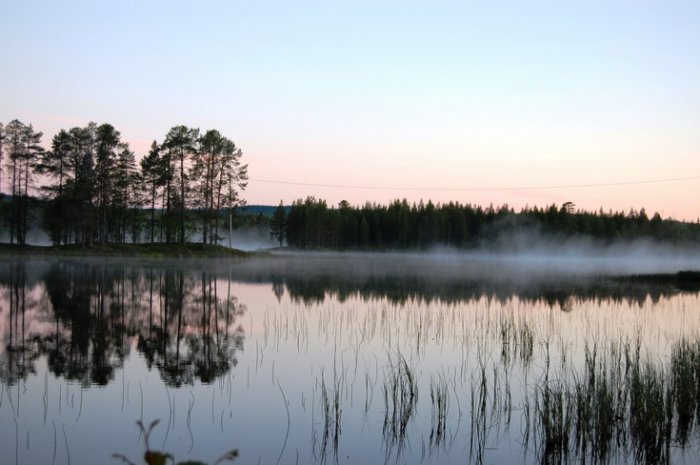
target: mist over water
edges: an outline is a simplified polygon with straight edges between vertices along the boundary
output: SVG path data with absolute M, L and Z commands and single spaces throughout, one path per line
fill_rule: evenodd
M 485 248 L 475 256 L 510 262 L 518 270 L 532 270 L 562 273 L 569 275 L 619 275 L 642 274 L 673 273 L 690 270 L 700 270 L 700 248 L 696 245 L 677 245 L 649 240 L 619 241 L 608 244 L 585 237 L 565 238 L 548 237 L 521 232 L 498 238 L 494 246 Z
M 26 238 L 27 244 L 41 246 L 47 246 L 51 245 L 50 237 L 42 230 L 38 228 L 32 228 L 27 232 L 27 236 Z M 10 234 L 6 228 L 0 232 L 0 243 L 10 243 Z
M 222 231 L 220 233 L 222 237 L 220 244 L 231 247 L 236 249 L 250 252 L 265 249 L 276 247 L 280 244 L 270 237 L 269 228 L 265 227 L 247 226 L 232 230 L 231 239 L 229 243 L 229 234 L 228 230 Z M 197 237 L 192 240 L 201 241 L 201 237 Z
M 475 249 L 458 249 L 436 245 L 426 250 L 396 251 L 320 251 L 277 248 L 279 244 L 271 238 L 267 227 L 248 226 L 234 230 L 230 242 L 228 231 L 224 228 L 221 241 L 222 245 L 249 252 L 264 251 L 265 257 L 251 257 L 234 266 L 236 274 L 266 275 L 299 274 L 309 277 L 348 275 L 383 276 L 408 276 L 432 280 L 468 280 L 527 283 L 533 281 L 540 281 L 612 276 L 624 276 L 650 274 L 673 274 L 682 271 L 700 271 L 700 244 L 675 244 L 650 240 L 618 241 L 607 243 L 584 236 L 564 237 L 543 234 L 536 228 L 521 228 L 516 231 L 501 231 Z M 48 237 L 42 230 L 34 228 L 28 232 L 28 244 L 46 246 L 51 244 Z M 0 238 L 4 242 L 10 242 L 5 230 Z M 202 239 L 195 233 L 189 240 L 197 242 Z M 210 261 L 208 266 L 216 268 L 221 266 Z
M 475 250 L 461 250 L 439 247 L 424 251 L 410 252 L 325 252 L 275 251 L 270 254 L 276 261 L 274 267 L 282 269 L 313 274 L 363 273 L 404 276 L 423 276 L 430 279 L 525 279 L 555 279 L 583 277 L 676 273 L 680 271 L 700 271 L 700 248 L 691 248 L 647 241 L 623 242 L 607 245 L 583 238 L 555 241 L 547 241 L 520 238 L 511 242 L 501 242 L 495 246 L 485 247 Z

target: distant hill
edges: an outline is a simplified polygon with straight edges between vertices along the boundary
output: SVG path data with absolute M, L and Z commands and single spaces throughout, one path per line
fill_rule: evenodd
M 272 217 L 277 206 L 259 205 L 246 205 L 237 209 L 237 213 L 240 215 L 256 215 L 261 214 L 264 216 Z M 285 206 L 287 212 L 288 214 L 292 206 Z

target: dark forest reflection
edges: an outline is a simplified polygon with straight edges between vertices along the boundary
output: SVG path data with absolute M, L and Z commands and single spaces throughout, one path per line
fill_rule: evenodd
M 644 267 L 635 262 L 621 263 L 613 258 L 587 261 L 582 258 L 569 260 L 560 257 L 538 260 L 519 257 L 446 255 L 438 256 L 414 254 L 360 254 L 336 255 L 310 254 L 303 256 L 272 256 L 266 259 L 245 261 L 222 271 L 237 281 L 256 283 L 272 283 L 272 291 L 279 300 L 286 290 L 293 301 L 305 304 L 317 304 L 329 300 L 343 301 L 354 298 L 369 300 L 385 299 L 394 304 L 401 305 L 411 302 L 469 303 L 483 298 L 503 302 L 515 298 L 527 302 L 543 302 L 554 308 L 568 311 L 572 301 L 605 300 L 642 304 L 648 299 L 656 303 L 662 298 L 685 293 L 696 293 L 700 291 L 700 272 L 675 272 L 664 274 L 644 274 Z
M 206 263 L 188 267 L 178 264 L 174 266 L 76 260 L 40 260 L 35 262 L 18 259 L 5 262 L 0 269 L 0 326 L 4 345 L 0 351 L 0 378 L 11 385 L 35 372 L 37 360 L 45 355 L 51 373 L 84 386 L 108 384 L 134 348 L 143 356 L 149 369 L 157 369 L 167 386 L 181 386 L 200 381 L 209 384 L 237 365 L 237 353 L 243 349 L 244 331 L 239 322 L 246 309 L 232 293 L 233 282 L 268 283 L 279 302 L 286 293 L 291 301 L 307 305 L 323 303 L 326 299 L 344 301 L 355 297 L 367 301 L 384 299 L 398 306 L 411 302 L 469 303 L 483 298 L 505 302 L 515 297 L 525 302 L 543 302 L 555 310 L 570 311 L 573 301 L 602 300 L 640 305 L 687 292 L 698 293 L 697 275 L 675 275 L 612 277 L 574 276 L 534 280 L 478 278 L 457 273 L 402 274 L 320 270 L 313 272 L 286 269 L 271 261 L 272 266 L 251 268 L 249 263 Z
M 192 272 L 179 268 L 150 268 L 63 262 L 52 262 L 48 266 L 32 267 L 24 261 L 14 261 L 4 266 L 0 282 L 6 311 L 0 311 L 0 317 L 5 319 L 4 351 L 0 351 L 0 376 L 5 383 L 13 384 L 35 372 L 35 364 L 39 357 L 46 356 L 49 372 L 66 379 L 80 382 L 83 386 L 108 384 L 128 356 L 134 340 L 136 349 L 144 356 L 149 368 L 156 368 L 167 385 L 176 386 L 194 383 L 196 379 L 209 384 L 237 365 L 236 353 L 243 349 L 244 333 L 242 326 L 237 322 L 246 310 L 231 292 L 230 283 L 217 282 L 216 276 L 205 270 Z
M 485 280 L 447 280 L 412 277 L 374 276 L 366 277 L 293 276 L 271 278 L 273 292 L 279 300 L 286 290 L 293 301 L 305 304 L 319 304 L 328 299 L 342 302 L 357 297 L 366 300 L 385 299 L 394 304 L 401 305 L 411 302 L 442 302 L 454 304 L 472 302 L 486 298 L 504 303 L 515 297 L 524 302 L 536 303 L 543 302 L 555 309 L 570 311 L 572 301 L 601 300 L 642 305 L 649 299 L 653 302 L 683 293 L 696 293 L 700 291 L 700 283 L 685 278 L 681 275 L 636 276 L 629 277 L 586 277 L 536 282 L 526 284 L 496 282 Z

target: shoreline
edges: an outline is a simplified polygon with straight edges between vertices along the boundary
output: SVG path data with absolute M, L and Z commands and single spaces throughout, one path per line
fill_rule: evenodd
M 156 258 L 243 258 L 253 255 L 253 253 L 216 245 L 189 242 L 184 244 L 162 243 L 151 243 L 131 244 L 117 243 L 95 244 L 91 246 L 81 245 L 42 246 L 32 245 L 23 245 L 0 243 L 0 256 L 26 256 L 33 255 L 37 256 L 80 257 L 133 257 Z

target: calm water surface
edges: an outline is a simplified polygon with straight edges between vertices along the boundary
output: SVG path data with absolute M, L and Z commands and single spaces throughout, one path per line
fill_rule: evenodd
M 623 463 L 638 460 L 697 464 L 700 454 L 695 416 L 687 439 L 680 440 L 674 425 L 670 445 L 660 458 L 647 451 L 641 455 L 629 428 L 635 407 L 625 409 L 615 427 L 607 455 L 596 456 L 600 443 L 577 449 L 573 435 L 564 438 L 570 454 L 552 453 L 552 435 L 546 432 L 550 394 L 584 385 L 591 367 L 615 380 L 615 372 L 631 365 L 625 354 L 637 354 L 646 365 L 665 373 L 678 342 L 699 340 L 700 302 L 697 285 L 672 279 L 614 278 L 621 271 L 611 267 L 558 267 L 557 261 L 515 261 L 480 258 L 437 261 L 419 257 L 318 256 L 236 261 L 125 261 L 6 259 L 0 265 L 0 462 L 11 464 L 121 464 L 111 454 L 120 453 L 141 464 L 145 440 L 135 422 L 160 420 L 150 436 L 150 448 L 170 452 L 176 460 L 195 459 L 211 462 L 235 447 L 241 464 L 339 463 L 446 464 L 481 463 L 600 462 Z M 564 411 L 571 430 L 576 431 L 575 417 Z

